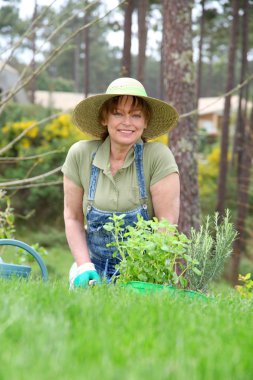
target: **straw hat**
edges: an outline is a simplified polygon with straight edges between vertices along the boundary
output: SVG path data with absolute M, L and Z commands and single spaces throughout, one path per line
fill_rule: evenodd
M 167 133 L 169 129 L 175 126 L 179 116 L 176 110 L 172 106 L 165 102 L 154 98 L 148 97 L 144 87 L 140 82 L 132 78 L 123 77 L 115 80 L 108 86 L 105 94 L 100 94 L 93 96 L 91 96 L 78 103 L 73 112 L 73 120 L 74 122 L 80 130 L 92 136 L 101 138 L 106 130 L 106 128 L 99 123 L 99 112 L 104 102 L 113 97 L 121 95 L 130 95 L 139 97 L 145 100 L 151 108 L 151 117 L 147 127 L 142 134 L 145 139 L 151 139 Z

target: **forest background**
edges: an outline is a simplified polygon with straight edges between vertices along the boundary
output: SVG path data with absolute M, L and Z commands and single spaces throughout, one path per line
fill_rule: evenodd
M 39 246 L 45 247 L 49 254 L 45 259 L 52 276 L 66 276 L 71 259 L 64 236 L 62 179 L 60 169 L 69 148 L 74 141 L 90 137 L 82 135 L 72 124 L 71 115 L 49 107 L 43 107 L 36 104 L 36 90 L 76 92 L 86 95 L 102 92 L 111 81 L 120 76 L 131 76 L 143 81 L 149 95 L 163 99 L 175 105 L 181 115 L 178 127 L 168 136 L 163 136 L 160 140 L 171 147 L 180 169 L 182 190 L 179 228 L 186 233 L 193 227 L 197 227 L 204 216 L 218 211 L 222 216 L 228 207 L 239 235 L 235 243 L 232 258 L 226 269 L 226 277 L 235 283 L 239 273 L 253 272 L 253 256 L 251 247 L 253 243 L 253 200 L 252 167 L 253 145 L 252 78 L 253 58 L 252 41 L 253 37 L 252 18 L 253 2 L 246 0 L 221 1 L 199 0 L 162 1 L 130 0 L 121 2 L 68 0 L 59 2 L 51 1 L 46 6 L 35 0 L 32 17 L 23 17 L 20 0 L 6 0 L 1 2 L 0 14 L 1 72 L 9 64 L 20 72 L 20 78 L 8 92 L 2 92 L 0 104 L 0 186 L 6 193 L 1 192 L 1 222 L 2 236 L 14 236 L 31 244 L 38 243 L 37 249 L 44 252 Z M 211 96 L 224 97 L 224 112 L 218 136 L 210 139 L 206 132 L 197 128 L 198 98 Z M 14 101 L 16 93 L 24 88 L 29 97 L 30 104 L 20 104 Z M 231 95 L 238 95 L 237 112 L 231 112 Z

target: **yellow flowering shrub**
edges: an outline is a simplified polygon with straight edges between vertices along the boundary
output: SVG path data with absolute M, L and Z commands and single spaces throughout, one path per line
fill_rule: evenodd
M 29 130 L 27 132 L 22 140 L 20 140 L 19 145 L 23 147 L 24 148 L 29 148 L 37 138 L 39 134 L 39 128 L 34 124 L 36 124 L 36 120 L 31 120 L 27 121 L 23 121 L 11 123 L 7 123 L 2 129 L 2 133 L 4 137 L 3 142 L 5 144 L 12 140 L 16 137 L 20 135 L 23 131 L 34 125 L 35 125 L 35 126 Z
M 200 161 L 198 165 L 198 177 L 200 193 L 203 196 L 208 195 L 213 192 L 216 191 L 217 186 L 217 182 L 219 170 L 220 156 L 220 149 L 219 147 L 215 147 L 211 152 L 206 158 L 206 159 Z M 231 155 L 229 152 L 228 157 L 228 161 L 232 160 L 231 159 Z
M 235 286 L 236 289 L 240 295 L 244 298 L 249 298 L 247 299 L 253 298 L 253 281 L 251 277 L 251 273 L 248 273 L 244 276 L 240 274 L 239 275 L 239 281 L 243 284 Z
M 5 134 L 14 133 L 16 136 L 23 132 L 26 129 L 30 127 L 35 124 L 36 124 L 36 120 L 30 120 L 28 121 L 23 121 L 12 123 L 8 123 L 3 127 L 2 132 Z M 39 132 L 39 128 L 36 126 L 35 126 L 27 132 L 26 136 L 31 138 L 33 139 L 37 137 Z
M 69 139 L 75 141 L 81 140 L 83 139 L 87 140 L 92 138 L 82 132 L 72 123 L 70 114 L 63 114 L 46 125 L 43 130 L 42 134 L 44 138 L 47 142 L 49 142 L 55 139 Z
M 5 124 L 1 131 L 1 146 L 4 146 L 14 139 L 27 129 L 28 129 L 27 133 L 23 137 L 22 139 L 15 144 L 15 154 L 18 152 L 31 147 L 43 147 L 49 149 L 50 142 L 56 141 L 60 143 L 61 139 L 64 143 L 64 146 L 69 145 L 74 142 L 80 140 L 88 140 L 92 138 L 82 132 L 72 123 L 70 114 L 63 114 L 44 125 L 36 126 L 36 120 L 32 120 L 9 123 Z M 29 130 L 29 128 L 34 125 L 34 127 Z M 66 145 L 66 140 L 68 141 Z
M 25 149 L 29 148 L 31 145 L 31 141 L 27 138 L 23 138 L 20 142 L 20 146 Z

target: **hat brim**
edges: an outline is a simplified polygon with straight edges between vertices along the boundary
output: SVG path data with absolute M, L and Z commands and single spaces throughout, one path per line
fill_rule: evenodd
M 73 112 L 73 122 L 80 130 L 94 137 L 102 138 L 107 129 L 107 128 L 99 123 L 99 112 L 104 102 L 116 96 L 120 96 L 123 94 L 98 94 L 87 98 L 78 103 Z M 167 133 L 171 129 L 176 126 L 179 116 L 175 108 L 167 103 L 158 99 L 146 96 L 138 96 L 147 102 L 151 110 L 151 117 L 147 127 L 144 131 L 142 137 L 148 140 L 158 137 Z

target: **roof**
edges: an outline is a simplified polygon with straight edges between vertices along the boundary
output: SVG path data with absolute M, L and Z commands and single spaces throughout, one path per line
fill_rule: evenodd
M 4 99 L 13 89 L 15 89 L 17 84 L 20 79 L 18 71 L 14 68 L 8 64 L 6 64 L 2 61 L 0 61 L 0 85 L 1 95 Z M 13 97 L 13 99 L 18 102 L 26 104 L 29 103 L 26 93 L 23 87 L 18 92 L 17 91 Z
M 214 113 L 218 115 L 223 115 L 225 99 L 224 97 L 208 97 L 204 98 L 200 98 L 199 101 L 198 107 L 199 111 L 199 115 L 204 115 L 212 113 L 213 114 Z M 231 99 L 231 111 L 237 111 L 238 105 L 238 96 L 232 96 Z
M 72 110 L 80 101 L 84 99 L 84 95 L 82 93 L 62 92 L 51 92 L 51 93 L 47 91 L 36 91 L 35 94 L 35 102 L 45 107 L 50 107 L 66 111 Z
M 4 67 L 4 71 L 17 74 L 18 72 L 17 70 L 8 64 L 4 64 L 6 63 L 2 61 L 0 61 L 0 70 L 2 70 L 3 65 Z

